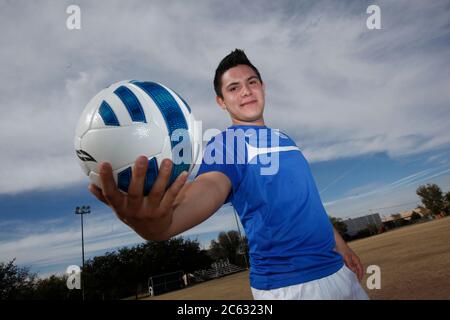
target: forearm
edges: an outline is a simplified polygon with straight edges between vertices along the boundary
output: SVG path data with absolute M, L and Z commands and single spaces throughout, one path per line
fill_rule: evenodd
M 336 244 L 336 248 L 342 248 L 347 246 L 346 242 L 344 240 L 334 226 L 333 227 L 334 236 Z
M 157 241 L 163 241 L 169 239 L 166 235 L 168 231 L 171 224 L 172 215 L 170 214 L 164 217 L 154 218 L 148 218 L 146 222 L 138 225 L 129 225 L 133 230 L 146 240 Z
M 166 239 L 172 237 L 192 228 L 206 220 L 220 208 L 224 203 L 231 189 L 231 184 L 228 179 L 223 174 L 216 172 L 212 172 L 201 176 L 189 184 L 180 193 L 175 202 L 175 207 L 169 228 L 165 234 Z
M 141 236 L 148 240 L 161 241 L 166 240 L 183 232 L 188 230 L 206 220 L 222 206 L 231 188 L 231 184 L 228 178 L 222 174 L 217 172 L 212 172 L 199 177 L 192 182 L 185 184 L 177 196 L 173 204 L 172 210 L 166 216 L 154 219 L 140 229 L 141 232 L 135 229 Z
M 364 275 L 364 267 L 361 262 L 359 258 L 347 244 L 343 239 L 337 230 L 333 227 L 334 234 L 336 245 L 336 251 L 341 254 L 346 265 L 350 269 L 357 274 L 359 281 L 361 281 Z

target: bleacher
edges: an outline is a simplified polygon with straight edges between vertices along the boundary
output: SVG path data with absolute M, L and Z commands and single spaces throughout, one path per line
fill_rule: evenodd
M 174 272 L 152 276 L 148 280 L 148 294 L 152 296 L 184 288 L 186 285 L 210 280 L 238 272 L 246 270 L 246 268 L 231 264 L 228 259 L 213 263 L 209 269 L 204 269 L 196 271 L 192 273 L 186 274 L 182 270 Z M 183 278 L 188 276 L 188 280 Z
M 217 262 L 213 263 L 209 269 L 198 270 L 193 273 L 193 281 L 198 282 L 205 281 L 221 277 L 227 275 L 246 270 L 245 268 L 235 265 L 231 264 L 228 259 Z

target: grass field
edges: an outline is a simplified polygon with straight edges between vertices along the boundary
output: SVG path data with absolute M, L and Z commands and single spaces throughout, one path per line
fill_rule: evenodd
M 368 238 L 348 243 L 359 256 L 365 266 L 376 265 L 381 268 L 381 289 L 368 290 L 366 286 L 367 274 L 361 283 L 371 299 L 450 299 L 450 217 L 401 228 Z M 154 300 L 194 300 L 198 299 L 211 300 L 239 300 L 252 299 L 248 277 L 248 271 L 246 271 L 192 286 L 184 289 L 154 297 L 148 298 Z

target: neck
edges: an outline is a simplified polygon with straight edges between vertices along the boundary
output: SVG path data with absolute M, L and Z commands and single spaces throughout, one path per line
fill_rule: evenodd
M 235 119 L 232 119 L 232 124 L 235 125 L 259 126 L 265 126 L 265 123 L 263 118 L 253 121 L 243 121 Z

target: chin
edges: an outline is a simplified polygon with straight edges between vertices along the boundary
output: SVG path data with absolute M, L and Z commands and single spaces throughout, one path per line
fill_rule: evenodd
M 242 117 L 242 120 L 246 122 L 254 122 L 258 121 L 262 119 L 262 117 L 258 116 L 254 116 L 256 117 Z
M 247 109 L 249 110 L 244 110 L 247 112 L 242 112 L 241 114 L 242 118 L 244 118 L 248 120 L 253 119 L 251 120 L 255 120 L 262 117 L 262 113 L 260 109 L 256 110 L 257 109 L 250 110 L 252 109 Z

